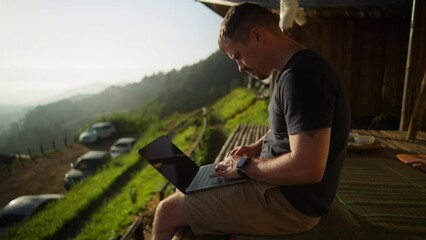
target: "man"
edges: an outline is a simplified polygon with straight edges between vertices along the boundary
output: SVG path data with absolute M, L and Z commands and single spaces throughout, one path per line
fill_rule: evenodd
M 220 49 L 237 62 L 240 71 L 244 71 L 259 79 L 266 79 L 275 70 L 280 71 L 272 96 L 269 108 L 269 117 L 270 131 L 260 140 L 249 146 L 242 146 L 232 150 L 222 162 L 217 165 L 214 175 L 232 178 L 246 177 L 251 180 L 244 183 L 187 195 L 176 193 L 160 203 L 157 209 L 154 222 L 154 239 L 171 239 L 179 226 L 190 226 L 194 234 L 217 234 L 234 233 L 264 235 L 275 235 L 290 234 L 309 230 L 319 222 L 321 216 L 327 213 L 335 194 L 344 156 L 345 156 L 349 130 L 349 114 L 347 98 L 340 80 L 331 68 L 319 55 L 287 37 L 280 29 L 276 17 L 269 11 L 255 4 L 244 3 L 229 10 L 222 23 L 218 41 Z

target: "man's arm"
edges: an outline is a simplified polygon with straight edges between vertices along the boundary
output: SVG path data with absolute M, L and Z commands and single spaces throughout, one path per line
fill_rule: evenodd
M 246 175 L 252 179 L 265 182 L 282 185 L 296 185 L 317 183 L 322 179 L 326 165 L 330 141 L 331 129 L 327 128 L 291 135 L 289 138 L 291 151 L 276 158 L 272 159 L 263 159 L 253 158 L 243 170 Z M 240 177 L 235 168 L 240 156 L 230 156 L 217 166 L 215 176 L 224 176 L 232 178 Z
M 309 184 L 316 183 L 322 180 L 327 160 L 330 141 L 331 129 L 327 128 L 297 134 L 289 136 L 291 151 L 276 158 L 268 160 L 254 159 L 243 171 L 250 177 L 257 180 L 282 185 L 290 185 Z

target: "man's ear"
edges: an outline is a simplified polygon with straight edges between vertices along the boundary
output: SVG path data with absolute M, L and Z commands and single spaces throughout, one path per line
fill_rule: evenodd
M 261 43 L 262 42 L 263 42 L 264 37 L 264 33 L 262 29 L 257 27 L 253 27 L 251 30 L 250 34 L 251 34 L 252 39 L 256 41 Z

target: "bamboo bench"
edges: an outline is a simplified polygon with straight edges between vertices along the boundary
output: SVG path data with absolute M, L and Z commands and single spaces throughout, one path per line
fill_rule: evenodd
M 339 184 L 339 188 L 328 215 L 322 217 L 320 223 L 311 230 L 303 233 L 283 236 L 270 236 L 218 235 L 194 236 L 189 228 L 180 228 L 174 238 L 176 240 L 223 240 L 228 239 L 251 240 L 268 240 L 319 239 L 424 239 L 426 230 L 426 175 L 419 171 L 415 171 L 396 160 L 374 157 L 347 157 Z M 239 125 L 225 143 L 215 161 L 221 161 L 228 151 L 237 146 L 250 144 L 264 135 L 268 130 L 267 126 L 251 125 Z

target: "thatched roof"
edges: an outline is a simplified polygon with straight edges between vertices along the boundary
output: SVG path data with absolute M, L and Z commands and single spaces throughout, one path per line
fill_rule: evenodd
M 311 14 L 341 15 L 354 16 L 352 15 L 365 16 L 373 16 L 378 17 L 392 15 L 407 17 L 411 15 L 412 0 L 299 0 L 299 6 L 304 9 L 306 13 Z M 280 0 L 251 0 L 247 1 L 241 0 L 198 0 L 223 17 L 226 13 L 227 9 L 231 6 L 245 2 L 250 2 L 259 4 L 270 9 L 278 10 L 280 6 Z

